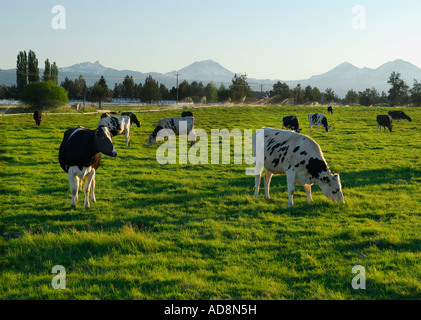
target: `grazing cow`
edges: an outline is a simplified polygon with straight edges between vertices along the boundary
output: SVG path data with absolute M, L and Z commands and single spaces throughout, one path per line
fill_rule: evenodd
M 195 119 L 192 115 L 188 117 L 180 117 L 164 118 L 158 121 L 156 126 L 154 130 L 148 139 L 147 143 L 147 147 L 151 146 L 157 142 L 157 136 L 159 131 L 163 129 L 169 129 L 173 131 L 175 135 L 181 135 L 188 134 L 191 142 L 192 147 L 195 143 L 196 139 L 195 128 Z M 187 125 L 186 127 L 180 126 L 184 121 Z
M 325 196 L 334 202 L 344 202 L 344 199 L 339 175 L 331 173 L 324 158 L 321 148 L 314 140 L 307 136 L 284 130 L 268 128 L 264 128 L 253 134 L 253 154 L 255 161 L 255 197 L 258 198 L 258 195 L 262 171 L 264 167 L 266 171 L 264 178 L 265 192 L 265 199 L 269 201 L 269 190 L 271 179 L 274 174 L 286 174 L 289 198 L 288 203 L 288 207 L 293 206 L 293 196 L 295 188 L 295 182 L 303 186 L 307 194 L 307 200 L 312 202 L 311 191 L 311 185 L 315 183 L 319 186 Z
M 388 127 L 389 131 L 392 132 L 392 118 L 388 115 L 378 115 L 377 118 L 378 130 L 380 129 L 381 132 L 381 127 L 383 126 L 385 132 L 385 128 Z
M 193 117 L 193 113 L 190 111 L 183 111 L 181 117 L 189 117 L 189 116 Z
M 35 119 L 36 125 L 40 126 L 40 125 L 42 118 L 42 113 L 39 111 L 35 111 L 33 115 L 33 116 L 34 121 Z
M 309 114 L 308 116 L 310 128 L 310 131 L 312 131 L 312 127 L 313 125 L 317 125 L 318 127 L 318 132 L 321 124 L 324 127 L 326 132 L 328 132 L 330 127 L 328 124 L 326 116 L 322 114 L 317 114 L 317 113 L 315 114 Z
M 131 121 L 131 124 L 136 124 L 138 128 L 139 128 L 141 124 L 135 114 L 131 112 L 121 112 L 121 115 L 125 116 L 129 116 Z
M 91 201 L 96 203 L 95 194 L 95 174 L 99 167 L 102 155 L 103 154 L 113 157 L 117 156 L 108 127 L 104 126 L 100 126 L 95 130 L 91 130 L 80 126 L 73 129 L 68 129 L 65 133 L 59 149 L 59 162 L 61 167 L 68 175 L 72 197 L 70 209 L 76 209 L 76 203 L 78 199 L 78 192 L 79 186 L 86 177 L 87 180 L 84 187 L 85 198 L 84 203 L 84 207 L 89 209 L 89 194 L 91 190 Z
M 328 109 L 328 113 L 333 114 L 333 108 L 330 106 L 329 105 L 327 111 Z
M 295 116 L 286 116 L 283 118 L 282 125 L 282 129 L 286 128 L 289 129 L 296 131 L 298 134 L 301 130 L 299 128 L 299 122 L 297 117 Z
M 389 111 L 388 114 L 393 120 L 398 120 L 398 121 L 406 119 L 411 122 L 412 120 L 411 118 L 402 111 Z
M 131 124 L 130 117 L 126 116 L 114 117 L 109 116 L 109 117 L 102 117 L 98 123 L 98 127 L 103 125 L 107 126 L 113 138 L 114 137 L 118 135 L 124 134 L 126 139 L 126 147 L 130 147 L 130 128 Z

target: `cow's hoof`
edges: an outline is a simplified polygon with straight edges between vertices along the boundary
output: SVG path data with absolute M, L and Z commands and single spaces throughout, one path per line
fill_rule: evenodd
M 76 210 L 76 206 L 75 205 L 71 205 L 70 208 L 70 210 Z

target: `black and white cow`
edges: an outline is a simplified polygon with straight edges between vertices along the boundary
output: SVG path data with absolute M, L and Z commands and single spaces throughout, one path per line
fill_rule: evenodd
M 392 118 L 388 115 L 378 115 L 377 118 L 378 130 L 380 129 L 381 132 L 381 127 L 383 127 L 385 132 L 385 128 L 388 127 L 389 131 L 392 132 Z
M 130 117 L 126 116 L 114 117 L 107 116 L 100 119 L 99 123 L 98 121 L 98 126 L 103 126 L 103 125 L 107 126 L 113 138 L 114 137 L 118 135 L 124 134 L 126 139 L 126 147 L 130 147 L 130 128 L 131 124 Z
M 412 120 L 411 118 L 402 111 L 389 111 L 388 114 L 393 120 L 398 120 L 398 121 L 406 119 L 407 120 L 411 122 Z
M 300 129 L 299 128 L 299 121 L 297 117 L 295 116 L 286 116 L 283 118 L 282 125 L 282 129 L 286 128 L 289 129 L 296 131 L 298 133 L 302 130 Z
M 141 124 L 136 115 L 132 112 L 121 112 L 121 115 L 125 116 L 129 116 L 131 121 L 131 124 L 136 124 L 138 128 L 142 125 Z
M 328 106 L 328 110 L 327 108 L 328 113 L 333 114 L 333 110 L 332 106 Z
M 42 118 L 42 113 L 39 111 L 35 111 L 33 115 L 33 116 L 34 121 L 35 119 L 36 125 L 40 126 L 40 125 Z
M 68 175 L 72 197 L 70 209 L 76 209 L 76 203 L 78 200 L 78 193 L 79 187 L 85 178 L 87 179 L 84 188 L 85 199 L 84 208 L 90 208 L 89 197 L 91 191 L 91 201 L 96 203 L 95 194 L 95 174 L 99 167 L 102 155 L 103 154 L 113 157 L 117 157 L 117 152 L 113 146 L 111 134 L 106 126 L 100 126 L 95 130 L 91 130 L 80 126 L 73 129 L 68 129 L 65 133 L 59 149 L 59 162 L 61 167 Z
M 288 203 L 289 207 L 293 206 L 293 196 L 295 188 L 295 182 L 303 186 L 307 194 L 307 200 L 312 202 L 311 191 L 311 185 L 315 183 L 319 186 L 325 196 L 334 202 L 344 202 L 341 183 L 339 175 L 331 173 L 323 156 L 321 148 L 314 140 L 307 136 L 284 130 L 268 128 L 264 128 L 253 134 L 253 154 L 255 162 L 255 197 L 258 198 L 258 195 L 262 171 L 264 167 L 266 171 L 264 178 L 265 192 L 265 199 L 269 200 L 269 190 L 271 179 L 274 174 L 286 174 L 289 198 Z
M 183 111 L 181 117 L 186 117 L 193 116 L 193 113 L 190 111 Z
M 151 146 L 158 141 L 157 136 L 159 137 L 159 132 L 164 129 L 172 130 L 176 136 L 188 134 L 190 142 L 192 147 L 195 143 L 196 139 L 195 126 L 195 119 L 192 115 L 187 117 L 180 117 L 164 118 L 158 121 L 156 126 L 154 130 L 148 139 L 147 143 L 147 147 Z
M 318 127 L 318 132 L 321 124 L 324 127 L 326 132 L 328 132 L 330 127 L 328 124 L 326 116 L 322 114 L 317 114 L 317 113 L 315 114 L 309 114 L 308 116 L 310 128 L 310 131 L 312 131 L 312 127 L 313 125 L 317 125 Z

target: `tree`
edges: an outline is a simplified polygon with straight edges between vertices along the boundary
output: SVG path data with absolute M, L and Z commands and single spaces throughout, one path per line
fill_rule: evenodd
M 111 101 L 113 93 L 108 87 L 105 79 L 102 75 L 100 79 L 98 82 L 97 82 L 91 87 L 89 89 L 87 93 L 87 97 L 88 101 L 94 102 L 98 102 L 99 103 L 99 107 L 101 110 L 102 106 L 102 102 L 107 101 Z
M 417 106 L 421 106 L 421 83 L 419 83 L 415 78 L 414 80 L 414 84 L 412 89 L 410 89 L 411 97 L 411 102 L 415 104 Z
M 355 105 L 359 103 L 360 99 L 359 94 L 352 89 L 348 91 L 345 97 L 344 102 L 345 103 L 349 105 Z
M 48 58 L 47 60 L 46 58 L 45 65 L 43 76 L 43 81 L 47 81 L 51 80 L 51 66 Z
M 282 101 L 283 100 L 288 99 L 292 97 L 292 92 L 289 87 L 286 83 L 282 83 L 279 81 L 273 85 L 273 89 L 270 92 L 270 96 L 272 97 L 278 95 Z
M 205 89 L 206 93 L 206 96 L 207 102 L 211 102 L 216 103 L 218 99 L 218 91 L 216 87 L 215 87 L 212 82 L 208 83 Z
M 34 82 L 38 82 L 39 80 L 39 75 L 38 60 L 36 57 L 36 53 L 31 50 L 29 50 L 28 55 L 28 68 L 27 66 L 28 74 L 28 81 L 29 83 Z
M 325 91 L 324 96 L 327 102 L 330 103 L 338 100 L 338 98 L 334 92 L 335 91 L 331 88 L 327 88 Z
M 291 91 L 293 91 L 294 103 L 297 105 L 302 103 L 303 101 L 303 90 L 301 88 L 301 84 L 297 84 L 297 86 Z
M 67 92 L 70 99 L 76 99 L 77 97 L 77 89 L 74 82 L 72 81 L 67 77 L 65 77 L 64 81 L 59 85 L 64 88 Z
M 226 100 L 230 99 L 230 90 L 225 87 L 223 83 L 222 82 L 218 90 L 218 101 L 223 102 L 228 101 Z
M 232 78 L 232 83 L 230 86 L 230 96 L 232 101 L 243 101 L 245 98 L 254 96 L 248 84 L 247 79 L 247 75 L 245 74 L 238 74 L 240 75 L 235 74 L 233 80 Z
M 127 74 L 123 81 L 121 93 L 121 97 L 124 98 L 130 99 L 134 99 L 135 95 L 134 84 L 133 77 L 129 77 Z
M 26 85 L 19 96 L 19 99 L 25 103 L 31 105 L 32 107 L 39 108 L 43 107 L 48 108 L 56 107 L 64 104 L 68 103 L 68 96 L 66 90 L 62 87 L 51 81 L 45 81 L 41 82 L 33 82 Z
M 87 87 L 86 82 L 82 75 L 78 75 L 80 76 L 78 78 L 74 80 L 75 92 L 77 100 L 78 99 L 82 99 L 87 90 Z
M 17 57 L 16 79 L 17 87 L 18 91 L 22 90 L 23 88 L 27 83 L 27 56 L 26 51 L 20 51 Z
M 145 83 L 142 90 L 142 101 L 149 102 L 162 100 L 162 97 L 160 92 L 158 83 L 153 79 L 151 75 L 150 75 L 145 79 Z
M 380 95 L 379 94 L 375 88 L 370 88 L 372 89 L 367 88 L 365 91 L 361 92 L 359 92 L 359 101 L 360 105 L 365 106 L 369 106 L 374 105 L 379 102 Z
M 406 84 L 401 78 L 400 80 L 400 73 L 392 72 L 387 83 L 388 83 L 392 86 L 391 87 L 388 92 L 389 94 L 389 100 L 391 105 L 393 106 L 405 103 L 407 101 L 408 93 L 408 88 L 409 88 Z
M 51 81 L 52 81 L 58 84 L 58 72 L 59 74 L 58 68 L 56 64 L 56 63 L 55 61 L 51 67 Z

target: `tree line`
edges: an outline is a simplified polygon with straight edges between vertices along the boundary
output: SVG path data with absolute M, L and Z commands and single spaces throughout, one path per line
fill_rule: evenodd
M 86 82 L 82 75 L 72 81 L 67 77 L 61 82 L 60 87 L 65 89 L 68 99 L 77 100 L 85 100 L 99 103 L 100 108 L 103 102 L 108 102 L 114 99 L 130 99 L 150 103 L 157 101 L 168 100 L 198 103 L 206 103 L 229 102 L 246 103 L 261 98 L 261 92 L 252 91 L 248 82 L 246 74 L 235 74 L 228 89 L 222 82 L 218 88 L 212 83 L 205 85 L 201 82 L 195 81 L 190 83 L 185 79 L 176 87 L 169 89 L 163 84 L 158 82 L 149 75 L 143 83 L 135 83 L 132 76 L 126 75 L 122 83 L 115 83 L 113 90 L 108 87 L 106 80 L 103 76 L 91 86 L 87 86 Z M 388 92 L 379 93 L 375 88 L 368 88 L 362 91 L 349 90 L 344 98 L 340 99 L 330 87 L 323 92 L 316 87 L 308 85 L 303 88 L 299 83 L 292 89 L 285 83 L 278 81 L 267 94 L 272 98 L 272 103 L 276 104 L 285 101 L 298 105 L 314 103 L 330 103 L 335 102 L 340 104 L 369 106 L 378 104 L 399 105 L 406 105 L 411 103 L 421 107 L 421 84 L 415 78 L 412 89 L 401 79 L 400 73 L 393 72 L 387 81 L 391 86 Z M 58 86 L 58 68 L 55 62 L 51 65 L 48 58 L 44 63 L 45 67 L 41 80 L 39 75 L 38 60 L 34 51 L 29 50 L 28 54 L 21 50 L 17 56 L 16 73 L 16 86 L 0 86 L 0 98 L 22 99 L 25 103 L 33 97 L 39 105 L 43 101 L 36 92 L 37 89 L 26 90 L 26 95 L 21 94 L 28 85 L 39 82 L 51 82 Z M 41 88 L 45 91 L 47 86 L 40 83 L 36 88 Z M 50 96 L 47 98 L 50 102 L 55 99 Z M 61 91 L 60 95 L 63 102 L 65 100 Z M 55 86 L 49 83 L 48 87 L 52 88 Z M 21 97 L 25 96 L 25 100 Z
M 363 91 L 356 92 L 353 89 L 349 90 L 343 99 L 339 98 L 334 92 L 333 89 L 329 88 L 322 92 L 316 87 L 313 88 L 309 85 L 303 88 L 298 84 L 292 89 L 285 83 L 278 82 L 273 85 L 273 89 L 269 92 L 271 97 L 277 96 L 279 101 L 289 100 L 292 99 L 294 104 L 298 105 L 303 104 L 316 103 L 330 103 L 334 102 L 346 105 L 356 105 L 369 106 L 379 104 L 387 104 L 392 106 L 399 105 L 406 105 L 411 103 L 417 106 L 421 106 L 421 84 L 415 78 L 412 89 L 401 79 L 400 73 L 392 72 L 387 82 L 391 86 L 387 93 L 384 92 L 380 93 L 374 88 L 368 88 Z

